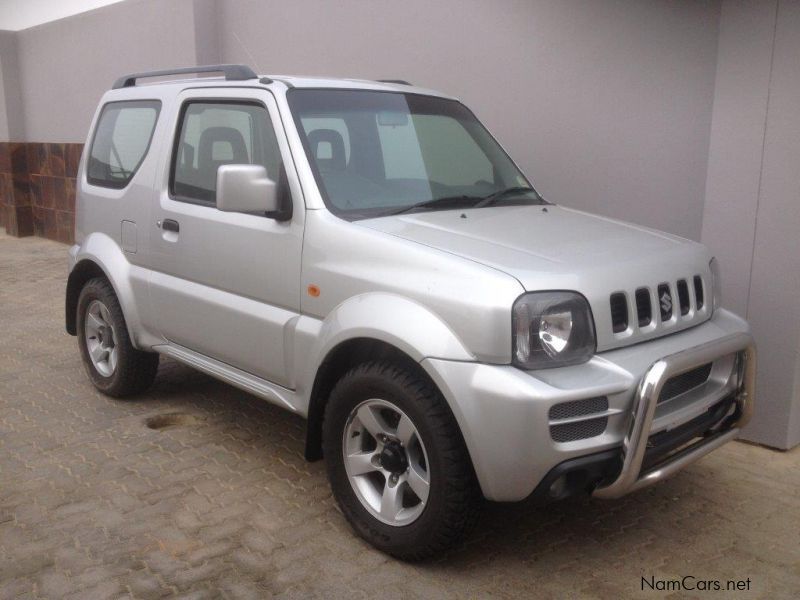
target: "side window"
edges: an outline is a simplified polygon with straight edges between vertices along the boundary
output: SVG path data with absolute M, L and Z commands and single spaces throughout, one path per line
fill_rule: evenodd
M 217 168 L 227 164 L 259 164 L 265 167 L 270 178 L 279 182 L 281 175 L 281 158 L 276 138 L 266 108 L 258 104 L 206 102 L 192 102 L 184 107 L 172 160 L 172 176 L 169 189 L 177 200 L 215 204 Z
M 125 101 L 106 103 L 99 118 L 91 148 L 87 169 L 87 178 L 90 184 L 117 189 L 125 188 L 135 174 L 145 157 L 150 144 L 160 108 L 160 101 Z

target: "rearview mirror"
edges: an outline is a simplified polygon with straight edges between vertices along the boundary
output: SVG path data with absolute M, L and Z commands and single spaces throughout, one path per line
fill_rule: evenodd
M 260 165 L 238 164 L 221 165 L 217 172 L 216 203 L 218 209 L 227 212 L 256 213 L 272 213 L 278 210 L 277 184 L 269 178 L 265 167 Z
M 399 111 L 383 110 L 378 112 L 377 119 L 379 126 L 390 126 L 392 127 L 405 126 L 409 123 L 408 122 L 409 113 Z

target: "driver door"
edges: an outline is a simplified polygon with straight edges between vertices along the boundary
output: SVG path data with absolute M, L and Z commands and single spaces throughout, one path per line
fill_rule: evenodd
M 289 322 L 299 314 L 299 288 L 304 210 L 301 191 L 273 96 L 264 89 L 207 88 L 183 91 L 171 114 L 175 138 L 168 156 L 162 157 L 163 186 L 153 205 L 150 241 L 153 262 L 148 286 L 160 333 L 171 342 L 283 386 L 290 382 L 283 337 Z M 279 221 L 265 215 L 222 212 L 216 208 L 216 171 L 222 164 L 259 164 L 266 167 L 268 176 L 279 183 L 279 195 L 294 205 L 290 221 Z

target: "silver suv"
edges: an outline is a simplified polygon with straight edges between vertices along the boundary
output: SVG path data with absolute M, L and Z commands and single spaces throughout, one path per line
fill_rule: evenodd
M 334 496 L 356 532 L 380 549 L 406 560 L 425 557 L 455 543 L 475 520 L 482 499 L 516 501 L 531 497 L 544 502 L 584 493 L 611 499 L 661 480 L 735 437 L 752 413 L 755 353 L 747 322 L 719 307 L 717 264 L 704 246 L 682 238 L 546 202 L 470 110 L 454 98 L 397 81 L 384 82 L 257 75 L 244 65 L 217 66 L 126 75 L 101 99 L 79 170 L 76 230 L 66 294 L 66 331 L 76 336 L 90 381 L 103 393 L 119 398 L 144 391 L 155 378 L 160 355 L 171 357 L 307 418 L 307 459 L 325 458 Z M 217 71 L 221 76 L 163 81 L 164 76 Z M 136 81 L 153 75 L 163 79 L 144 86 Z

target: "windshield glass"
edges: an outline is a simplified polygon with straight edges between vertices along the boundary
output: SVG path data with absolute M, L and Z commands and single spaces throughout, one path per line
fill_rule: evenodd
M 463 208 L 510 188 L 525 188 L 503 196 L 507 203 L 542 203 L 528 181 L 488 132 L 468 109 L 456 101 L 424 95 L 358 90 L 293 89 L 288 97 L 293 116 L 320 189 L 329 209 L 344 218 L 355 219 L 418 209 L 414 205 L 428 203 L 427 209 Z

